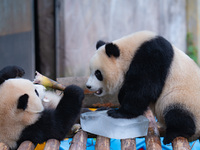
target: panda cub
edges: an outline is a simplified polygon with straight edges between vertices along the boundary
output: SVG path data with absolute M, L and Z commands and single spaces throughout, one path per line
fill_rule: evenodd
M 190 141 L 198 139 L 200 136 L 200 70 L 193 60 L 189 58 L 186 54 L 171 44 L 164 38 L 149 31 L 140 31 L 109 43 L 99 41 L 96 46 L 97 50 L 90 61 L 90 70 L 91 74 L 86 84 L 87 88 L 92 91 L 97 91 L 94 93 L 98 96 L 117 93 L 120 105 L 119 109 L 112 109 L 108 111 L 108 115 L 115 118 L 130 118 L 139 116 L 144 114 L 149 105 L 160 123 L 165 127 L 166 131 L 164 138 L 164 144 L 167 144 L 173 141 L 176 137 L 181 136 L 189 139 Z
M 60 140 L 64 139 L 66 135 L 72 126 L 75 122 L 80 112 L 82 104 L 82 100 L 84 99 L 84 95 L 83 91 L 80 87 L 73 85 L 69 86 L 64 90 L 63 95 L 57 105 L 56 109 L 45 109 L 39 96 L 35 86 L 30 80 L 19 78 L 23 76 L 24 72 L 22 68 L 15 66 L 10 66 L 0 70 L 0 112 L 0 142 L 6 143 L 11 149 L 15 149 L 24 141 L 28 140 L 32 142 L 36 145 L 38 143 L 42 143 L 50 139 L 55 139 Z

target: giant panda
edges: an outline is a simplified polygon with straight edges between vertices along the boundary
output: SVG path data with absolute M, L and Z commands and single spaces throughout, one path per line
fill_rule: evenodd
M 0 71 L 0 129 L 0 142 L 6 143 L 11 149 L 15 149 L 24 141 L 28 140 L 32 142 L 36 145 L 38 143 L 42 143 L 50 139 L 54 139 L 61 140 L 64 138 L 75 122 L 80 112 L 81 107 L 84 96 L 83 90 L 79 86 L 71 85 L 65 88 L 63 95 L 60 101 L 55 109 L 45 109 L 39 96 L 35 86 L 31 81 L 26 79 L 20 78 L 24 73 L 23 69 L 19 67 L 15 66 L 10 66 L 5 68 Z
M 140 31 L 111 42 L 98 41 L 96 45 L 97 50 L 90 60 L 90 71 L 91 73 L 86 84 L 87 88 L 92 91 L 95 91 L 95 95 L 99 96 L 103 96 L 107 94 L 118 94 L 118 100 L 120 104 L 119 109 L 112 109 L 107 112 L 109 116 L 116 118 L 132 118 L 144 114 L 148 107 L 152 109 L 159 122 L 165 127 L 166 131 L 164 138 L 164 144 L 167 144 L 173 141 L 176 137 L 181 136 L 187 138 L 191 141 L 200 138 L 200 70 L 193 60 L 189 58 L 186 54 L 171 44 L 164 38 L 150 31 Z

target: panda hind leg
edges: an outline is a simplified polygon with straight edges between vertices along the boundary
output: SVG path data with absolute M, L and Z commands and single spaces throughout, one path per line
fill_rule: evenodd
M 176 105 L 169 106 L 166 110 L 168 111 L 164 111 L 164 117 L 166 125 L 166 134 L 165 134 L 163 142 L 164 144 L 168 144 L 172 142 L 175 138 L 180 136 L 183 137 L 188 138 L 195 134 L 195 132 L 196 128 L 194 119 L 193 114 L 185 109 L 181 106 L 176 104 Z
M 6 66 L 8 67 L 4 67 L 1 71 L 0 69 L 0 77 L 5 79 L 6 80 L 10 78 L 21 77 L 25 74 L 25 71 L 23 70 L 24 69 L 18 66 Z

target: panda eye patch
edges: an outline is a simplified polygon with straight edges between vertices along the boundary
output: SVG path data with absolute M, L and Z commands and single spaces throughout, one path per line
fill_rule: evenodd
M 35 88 L 35 92 L 38 97 L 39 95 L 39 94 L 37 90 Z
M 96 78 L 101 81 L 103 80 L 103 77 L 100 71 L 98 70 L 96 70 L 95 73 Z

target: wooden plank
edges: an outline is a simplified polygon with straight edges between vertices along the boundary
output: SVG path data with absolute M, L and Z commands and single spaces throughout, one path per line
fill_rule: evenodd
M 121 142 L 121 150 L 136 150 L 136 143 L 135 138 L 133 139 L 122 139 Z
M 71 144 L 69 150 L 85 150 L 86 149 L 87 137 L 88 136 L 87 133 L 82 130 L 81 130 L 77 132 L 74 136 Z
M 189 147 L 189 143 L 187 139 L 183 137 L 178 137 L 174 139 L 172 143 L 173 149 L 174 150 L 191 150 L 190 145 Z
M 44 150 L 59 150 L 60 144 L 60 142 L 58 140 L 54 139 L 49 139 L 46 144 L 44 148 Z
M 24 142 L 20 144 L 19 148 L 16 150 L 34 150 L 35 146 L 32 142 L 28 141 L 24 141 Z
M 7 144 L 0 142 L 0 150 L 9 150 L 9 146 Z
M 97 136 L 95 148 L 95 150 L 110 150 L 110 139 L 102 136 Z
M 149 109 L 145 112 L 145 116 L 149 119 L 149 126 L 147 136 L 145 138 L 147 150 L 160 150 L 162 149 L 160 139 L 159 130 L 158 130 L 154 115 L 153 114 L 151 110 Z

